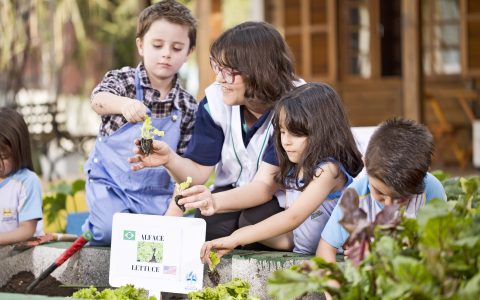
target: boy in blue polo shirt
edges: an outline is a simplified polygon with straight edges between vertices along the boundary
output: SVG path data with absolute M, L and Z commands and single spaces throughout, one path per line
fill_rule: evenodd
M 426 127 L 413 121 L 401 119 L 392 119 L 382 123 L 372 136 L 365 154 L 365 167 L 367 171 L 367 175 L 352 183 L 349 187 L 354 189 L 360 197 L 359 205 L 367 214 L 369 221 L 373 222 L 377 214 L 382 210 L 385 205 L 390 205 L 399 199 L 409 199 L 406 203 L 405 216 L 415 218 L 419 209 L 428 203 L 431 199 L 438 198 L 446 201 L 446 195 L 442 185 L 435 177 L 428 172 L 431 162 L 434 147 L 432 136 Z M 316 255 L 321 257 L 330 262 L 335 262 L 337 249 L 342 248 L 350 235 L 339 222 L 343 216 L 341 206 L 337 204 L 322 233 Z

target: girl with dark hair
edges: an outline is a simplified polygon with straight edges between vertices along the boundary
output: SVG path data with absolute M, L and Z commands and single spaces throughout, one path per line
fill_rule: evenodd
M 2 124 L 2 130 L 0 130 L 0 245 L 10 244 L 29 239 L 34 235 L 40 235 L 42 232 L 42 224 L 38 221 L 42 219 L 42 196 L 40 180 L 33 171 L 33 166 L 30 145 L 28 128 L 21 115 L 13 109 L 2 107 L 0 110 L 0 124 Z
M 349 123 L 340 98 L 336 92 L 326 84 L 309 83 L 297 88 L 282 98 L 276 105 L 274 112 L 274 138 L 279 164 L 279 172 L 274 177 L 273 187 L 285 188 L 287 196 L 286 209 L 257 224 L 239 229 L 230 236 L 206 242 L 202 248 L 202 261 L 209 260 L 209 251 L 214 250 L 221 256 L 239 246 L 256 242 L 261 242 L 273 248 L 284 250 L 292 250 L 299 253 L 310 254 L 315 253 L 322 231 L 342 192 L 352 181 L 352 177 L 356 176 L 364 166 L 351 131 Z M 213 208 L 218 212 L 236 208 L 231 205 L 235 199 L 226 200 L 228 192 L 224 192 L 225 201 L 206 201 L 213 203 Z M 262 189 L 271 190 L 272 186 L 251 186 L 252 193 L 263 193 Z
M 272 121 L 273 115 L 271 111 L 278 100 L 297 85 L 302 83 L 295 76 L 291 53 L 286 43 L 278 31 L 272 26 L 263 22 L 245 22 L 226 31 L 212 44 L 210 51 L 210 60 L 211 66 L 216 75 L 216 81 L 205 90 L 206 97 L 200 102 L 192 138 L 183 157 L 174 153 L 166 143 L 153 141 L 153 154 L 144 157 L 139 149 L 134 150 L 140 155 L 130 158 L 130 163 L 139 163 L 131 167 L 135 170 L 153 166 L 164 165 L 177 181 L 183 181 L 190 175 L 193 179 L 193 184 L 204 184 L 215 168 L 216 176 L 212 193 L 243 186 L 251 182 L 255 175 L 270 174 L 277 169 L 273 144 L 271 137 L 273 130 Z M 197 213 L 197 217 L 203 217 L 207 223 L 207 240 L 227 235 L 240 227 L 260 221 L 282 210 L 279 204 L 285 197 L 277 192 L 278 200 L 274 195 L 276 191 L 272 190 L 265 194 L 255 195 L 251 204 L 243 207 L 253 207 L 264 202 L 262 206 L 243 211 L 234 212 L 211 216 L 203 216 Z M 182 215 L 180 210 L 173 201 L 167 214 Z M 203 191 L 211 193 L 205 186 Z

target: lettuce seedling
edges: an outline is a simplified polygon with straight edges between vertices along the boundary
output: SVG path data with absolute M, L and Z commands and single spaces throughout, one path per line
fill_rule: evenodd
M 153 143 L 153 138 L 155 135 L 161 137 L 165 136 L 164 135 L 164 131 L 161 131 L 155 128 L 152 124 L 151 118 L 147 115 L 143 123 L 141 130 L 141 143 L 140 147 L 144 154 L 148 156 L 150 154 L 152 145 Z
M 180 205 L 178 202 L 179 200 L 183 198 L 184 197 L 180 194 L 186 189 L 189 188 L 192 182 L 192 178 L 191 177 L 187 177 L 186 181 L 183 182 L 179 184 L 177 182 L 175 185 L 175 193 L 176 195 L 174 199 L 178 207 L 184 212 L 185 212 L 185 208 L 184 205 Z
M 220 263 L 220 259 L 215 251 L 210 251 L 209 256 L 210 261 L 209 270 L 207 273 L 208 276 L 211 281 L 214 285 L 218 285 L 220 281 L 220 275 L 218 271 L 216 270 L 216 266 Z
M 211 265 L 209 267 L 210 271 L 213 272 L 218 264 L 220 263 L 220 259 L 215 251 L 210 251 L 209 256 L 211 263 Z

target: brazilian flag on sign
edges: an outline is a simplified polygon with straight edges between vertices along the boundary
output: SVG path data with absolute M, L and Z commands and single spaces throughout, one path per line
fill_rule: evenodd
M 123 240 L 135 240 L 136 235 L 135 231 L 129 230 L 124 230 L 123 235 Z

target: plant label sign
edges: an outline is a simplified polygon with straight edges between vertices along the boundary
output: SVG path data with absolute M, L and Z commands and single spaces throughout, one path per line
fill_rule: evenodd
M 151 291 L 179 293 L 186 293 L 203 288 L 203 273 L 204 267 L 200 259 L 200 250 L 205 240 L 206 224 L 203 219 L 136 214 L 116 213 L 113 217 L 111 247 L 109 281 L 110 285 L 116 287 L 127 284 L 133 284 L 137 287 L 141 287 Z

